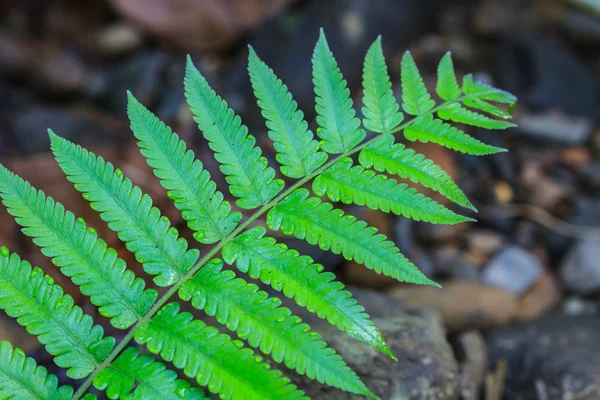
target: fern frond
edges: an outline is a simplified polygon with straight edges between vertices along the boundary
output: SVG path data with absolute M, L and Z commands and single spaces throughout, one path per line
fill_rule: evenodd
M 366 55 L 363 70 L 363 102 L 364 106 L 362 109 L 364 126 L 369 130 L 373 132 L 384 133 L 390 132 L 400 124 L 403 120 L 404 116 L 399 110 L 399 106 L 394 96 L 381 43 L 381 35 L 376 40 L 370 47 Z
M 202 162 L 194 157 L 194 152 L 188 149 L 184 141 L 180 140 L 179 136 L 163 123 L 129 93 L 128 98 L 128 113 L 131 123 L 131 128 L 137 139 L 142 153 L 172 200 L 194 233 L 194 238 L 203 244 L 213 244 L 224 238 L 233 231 L 240 221 L 243 214 L 236 212 L 232 212 L 229 202 L 225 201 L 222 193 L 216 189 L 216 183 L 211 180 L 209 172 L 203 168 Z
M 105 390 L 109 399 L 136 400 L 157 399 L 166 400 L 199 400 L 204 399 L 202 391 L 191 387 L 189 382 L 177 378 L 177 373 L 167 369 L 165 365 L 156 361 L 149 355 L 139 355 L 139 351 L 133 347 L 127 347 L 114 361 L 111 366 L 100 373 L 94 380 L 94 386 L 100 390 Z
M 351 158 L 345 158 L 334 164 L 314 180 L 312 186 L 313 192 L 319 196 L 327 195 L 331 201 L 340 201 L 346 204 L 356 204 L 361 206 L 365 205 L 371 209 L 389 212 L 419 221 L 423 221 L 438 224 L 454 224 L 474 220 L 457 214 L 404 184 L 399 184 L 396 180 L 370 170 L 366 170 L 361 166 L 352 166 Z
M 236 204 L 240 207 L 246 209 L 253 209 L 265 204 L 281 191 L 284 185 L 282 179 L 274 179 L 275 171 L 267 165 L 267 160 L 261 154 L 261 149 L 255 145 L 255 138 L 248 134 L 248 128 L 242 124 L 241 120 L 213 90 L 188 57 L 185 80 L 186 97 L 200 129 L 207 140 L 211 149 L 215 152 L 215 158 L 221 165 L 220 169 L 226 176 L 231 194 L 238 198 Z
M 229 270 L 222 270 L 223 260 L 214 259 L 202 268 L 193 278 L 182 286 L 179 292 L 182 299 L 191 301 L 195 308 L 202 309 L 210 316 L 215 316 L 218 321 L 237 333 L 240 338 L 246 339 L 251 346 L 271 355 L 276 362 L 283 362 L 287 367 L 318 381 L 351 392 L 373 396 L 356 375 L 332 349 L 314 332 L 297 317 L 293 316 L 288 308 L 281 307 L 281 300 L 269 297 L 267 293 L 259 290 L 255 284 L 249 284 Z
M 378 171 L 397 175 L 404 179 L 409 179 L 414 182 L 436 191 L 458 204 L 476 211 L 474 207 L 461 190 L 445 171 L 431 160 L 399 143 L 395 145 L 393 135 L 386 134 L 361 151 L 359 155 L 359 163 L 366 168 L 372 168 Z
M 360 120 L 356 118 L 350 93 L 345 80 L 329 47 L 324 33 L 322 29 L 312 57 L 313 71 L 313 80 L 316 98 L 317 124 L 318 124 L 317 135 L 322 139 L 321 146 L 324 151 L 333 154 L 343 153 L 349 151 L 361 142 L 367 134 L 360 127 Z
M 306 240 L 310 244 L 317 245 L 323 250 L 329 250 L 335 254 L 342 254 L 346 259 L 355 261 L 378 273 L 392 277 L 402 282 L 421 284 L 438 285 L 426 277 L 409 261 L 401 254 L 397 248 L 373 227 L 368 226 L 366 222 L 357 219 L 353 216 L 344 214 L 342 210 L 334 209 L 332 205 L 315 197 L 310 197 L 307 189 L 297 189 L 280 203 L 271 209 L 267 216 L 267 224 L 271 229 Z
M 243 347 L 242 342 L 233 340 L 227 335 L 219 333 L 217 329 L 199 320 L 194 320 L 190 312 L 179 313 L 179 303 L 169 303 L 148 323 L 141 326 L 135 335 L 137 342 L 146 345 L 152 353 L 160 354 L 163 359 L 172 362 L 178 368 L 182 369 L 187 376 L 195 378 L 200 385 L 207 386 L 210 392 L 219 394 L 222 400 L 254 400 L 275 399 L 306 400 L 305 394 L 289 383 L 289 379 L 282 376 L 280 371 L 273 370 L 249 349 Z
M 423 115 L 432 109 L 436 104 L 429 94 L 415 62 L 409 51 L 404 53 L 401 63 L 401 78 L 402 100 L 402 109 L 408 114 L 415 116 Z
M 23 233 L 33 238 L 34 243 L 40 247 L 45 256 L 52 258 L 53 263 L 61 268 L 61 272 L 72 279 L 75 284 L 79 286 L 83 294 L 90 296 L 92 303 L 99 307 L 100 314 L 111 319 L 111 324 L 120 329 L 126 329 L 139 319 L 151 306 L 157 298 L 157 292 L 153 289 L 145 289 L 145 282 L 126 269 L 125 261 L 117 257 L 117 251 L 107 247 L 106 243 L 98 238 L 95 229 L 87 228 L 83 218 L 77 218 L 61 204 L 32 187 L 29 183 L 0 166 L 0 195 L 9 212 L 23 228 Z
M 413 124 L 405 129 L 403 133 L 406 139 L 410 141 L 419 141 L 425 143 L 432 142 L 463 153 L 474 155 L 488 155 L 506 151 L 507 150 L 486 144 L 454 127 L 438 119 L 434 119 L 430 113 L 424 116 L 417 118 Z
M 462 93 L 461 89 L 458 84 L 450 52 L 447 52 L 442 58 L 438 66 L 437 73 L 437 79 L 436 92 L 442 100 L 449 101 L 454 100 L 460 97 Z
M 1 247 L 0 252 L 0 307 L 10 316 L 17 319 L 18 323 L 26 328 L 29 333 L 37 336 L 48 352 L 55 357 L 53 362 L 60 367 L 68 369 L 67 374 L 70 378 L 79 379 L 88 376 L 112 350 L 115 344 L 114 338 L 105 336 L 101 326 L 93 324 L 92 317 L 84 313 L 80 307 L 74 305 L 72 297 L 64 294 L 61 287 L 53 283 L 53 279 L 38 268 L 32 268 L 28 262 L 20 259 L 15 253 L 11 255 L 6 247 Z
M 477 98 L 483 100 L 491 101 L 504 104 L 513 105 L 516 103 L 517 99 L 514 95 L 508 92 L 488 85 L 480 82 L 474 81 L 472 74 L 468 74 L 463 77 L 462 91 L 467 95 L 473 95 Z
M 326 161 L 327 154 L 319 150 L 319 144 L 313 137 L 313 133 L 309 130 L 302 111 L 297 109 L 297 104 L 293 99 L 287 88 L 268 66 L 260 59 L 252 47 L 249 47 L 249 62 L 248 69 L 253 89 L 263 116 L 266 120 L 266 124 L 269 129 L 268 135 L 274 141 L 274 147 L 277 152 L 276 159 L 281 165 L 281 173 L 291 178 L 301 178 L 314 171 Z
M 71 398 L 73 390 L 70 386 L 58 386 L 58 380 L 56 376 L 48 374 L 45 368 L 37 365 L 34 359 L 27 357 L 23 351 L 17 348 L 13 349 L 12 345 L 5 340 L 0 343 L 0 398 L 14 400 L 67 400 Z
M 309 256 L 299 256 L 297 251 L 288 248 L 271 237 L 265 237 L 265 228 L 258 226 L 245 232 L 223 248 L 222 254 L 227 263 L 236 265 L 238 269 L 252 277 L 272 286 L 275 290 L 282 291 L 284 295 L 295 300 L 297 304 L 325 319 L 350 335 L 389 355 L 393 356 L 386 345 L 380 332 L 370 320 L 363 307 L 359 305 L 349 292 L 343 289 L 345 285 L 335 280 L 335 275 L 330 272 L 323 272 L 323 266 L 315 263 Z
M 159 210 L 152 205 L 152 199 L 138 187 L 133 185 L 130 179 L 126 178 L 121 171 L 88 151 L 50 132 L 52 148 L 57 161 L 68 178 L 90 203 L 92 208 L 100 213 L 101 217 L 126 245 L 128 249 L 132 252 L 148 274 L 155 276 L 154 281 L 159 286 L 170 286 L 184 275 L 195 263 L 199 257 L 199 250 L 189 248 L 186 240 L 179 237 L 176 229 L 171 227 L 169 219 L 161 215 Z
M 472 126 L 490 129 L 505 129 L 515 127 L 516 124 L 505 121 L 493 119 L 486 116 L 462 107 L 459 103 L 453 103 L 442 108 L 437 111 L 438 117 L 445 120 L 461 123 Z

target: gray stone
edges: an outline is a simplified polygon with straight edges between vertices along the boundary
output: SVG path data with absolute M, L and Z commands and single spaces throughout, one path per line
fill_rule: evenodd
M 600 330 L 600 318 L 596 316 L 583 316 L 577 317 L 562 315 L 555 315 L 529 324 L 512 327 L 498 331 L 489 336 L 487 341 L 490 368 L 495 368 L 499 361 L 505 360 L 507 364 L 507 375 L 504 385 L 504 400 L 540 400 L 547 399 L 600 400 L 600 348 L 598 344 L 598 334 Z
M 539 278 L 542 272 L 542 267 L 539 260 L 533 255 L 522 248 L 517 246 L 507 246 L 500 251 L 488 264 L 482 274 L 482 281 L 491 286 L 502 288 L 517 296 L 519 296 L 526 292 Z
M 569 251 L 562 263 L 560 272 L 562 280 L 566 287 L 575 292 L 586 295 L 600 291 L 600 239 L 589 239 L 577 242 Z
M 372 320 L 379 327 L 390 349 L 398 358 L 397 362 L 380 352 L 356 340 L 334 327 L 322 322 L 316 322 L 313 326 L 361 378 L 368 388 L 382 399 L 390 400 L 425 399 L 440 399 L 447 400 L 458 399 L 460 388 L 460 374 L 450 346 L 447 341 L 439 316 L 435 312 L 422 310 L 406 310 L 401 301 L 391 299 L 373 291 L 352 289 L 354 296 L 371 315 L 381 316 Z M 364 399 L 363 396 L 353 395 L 319 384 L 294 374 L 293 381 L 315 400 L 329 400 Z

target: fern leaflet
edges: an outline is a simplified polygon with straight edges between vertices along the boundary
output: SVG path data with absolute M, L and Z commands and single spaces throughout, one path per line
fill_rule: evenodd
M 381 36 L 379 36 L 375 42 L 370 46 L 365 58 L 363 72 L 363 105 L 362 112 L 364 116 L 363 123 L 366 128 L 371 131 L 381 133 L 390 132 L 400 124 L 403 120 L 404 116 L 399 110 L 399 106 L 391 89 L 392 85 L 389 77 L 381 43 Z
M 83 219 L 77 218 L 60 204 L 36 190 L 26 182 L 0 165 L 0 194 L 9 212 L 23 228 L 25 235 L 32 237 L 35 244 L 42 248 L 43 254 L 53 259 L 53 263 L 61 268 L 61 272 L 72 279 L 99 309 L 100 313 L 111 320 L 111 324 L 120 329 L 126 329 L 148 310 L 157 298 L 157 292 L 152 289 L 145 290 L 145 281 L 135 277 L 132 271 L 126 269 L 125 262 L 117 257 L 117 253 L 113 248 L 108 248 L 105 242 L 97 237 L 95 230 L 87 227 Z
M 397 248 L 373 227 L 369 227 L 366 222 L 357 219 L 350 215 L 344 215 L 342 210 L 334 209 L 332 205 L 314 197 L 310 197 L 307 189 L 297 189 L 268 213 L 267 218 L 267 223 L 271 229 L 278 230 L 287 235 L 293 235 L 325 250 L 329 250 L 336 254 L 342 254 L 346 259 L 355 261 L 362 264 L 378 273 L 392 277 L 402 282 L 421 284 L 438 285 L 426 277 L 409 261 L 401 254 Z
M 123 175 L 119 169 L 115 170 L 112 164 L 76 145 L 51 133 L 52 149 L 59 164 L 78 191 L 82 192 L 85 199 L 91 202 L 91 207 L 100 213 L 101 218 L 108 223 L 109 228 L 118 233 L 119 237 L 142 264 L 145 271 L 151 275 L 157 275 L 154 280 L 158 286 L 170 286 L 190 269 L 199 258 L 199 251 L 195 249 L 188 250 L 188 243 L 178 236 L 177 230 L 171 227 L 168 218 L 161 215 L 159 210 L 152 206 L 152 199 Z
M 191 387 L 189 382 L 177 378 L 177 374 L 173 371 L 166 369 L 165 365 L 156 361 L 149 355 L 140 355 L 136 348 L 130 347 L 124 350 L 110 367 L 100 373 L 94 380 L 94 386 L 101 390 L 105 390 L 109 399 L 135 400 L 156 399 L 171 400 L 199 400 L 204 399 L 202 391 Z
M 189 281 L 180 290 L 180 297 L 185 300 L 191 299 L 194 307 L 204 310 L 208 315 L 215 316 L 218 321 L 237 333 L 240 338 L 247 340 L 250 346 L 260 349 L 263 353 L 271 355 L 276 362 L 284 362 L 287 367 L 295 369 L 298 373 L 332 386 L 357 393 L 373 396 L 355 374 L 332 349 L 327 347 L 318 334 L 311 332 L 308 325 L 301 323 L 300 318 L 292 315 L 289 309 L 281 306 L 281 301 L 276 298 L 269 298 L 266 292 L 258 290 L 256 285 L 246 283 L 243 279 L 237 278 L 231 270 L 222 271 L 223 261 L 219 259 L 214 259 L 206 265 Z
M 351 158 L 345 158 L 333 165 L 313 181 L 313 192 L 319 196 L 327 195 L 333 201 L 340 201 L 346 204 L 356 204 L 361 206 L 365 205 L 371 209 L 389 212 L 419 221 L 429 222 L 439 224 L 454 224 L 474 220 L 459 215 L 404 184 L 398 184 L 396 180 L 369 170 L 365 170 L 362 166 L 352 166 Z
M 297 104 L 293 99 L 287 88 L 268 66 L 260 59 L 251 46 L 248 69 L 253 89 L 269 130 L 268 134 L 274 143 L 274 147 L 277 152 L 276 158 L 281 165 L 281 173 L 291 178 L 301 178 L 311 173 L 324 163 L 327 158 L 327 154 L 318 150 L 319 146 L 303 117 L 303 112 L 297 109 Z
M 315 87 L 317 119 L 318 126 L 317 133 L 322 140 L 321 146 L 327 153 L 336 154 L 347 152 L 356 146 L 365 138 L 366 134 L 360 127 L 360 120 L 356 118 L 349 90 L 335 59 L 329 47 L 324 33 L 321 28 L 319 39 L 315 47 L 312 59 L 313 69 L 313 82 Z
M 438 119 L 434 119 L 431 113 L 427 115 L 417 118 L 413 124 L 404 130 L 404 135 L 407 140 L 412 141 L 419 141 L 425 143 L 432 142 L 463 153 L 474 155 L 488 155 L 506 151 L 507 150 L 486 144 L 454 127 Z
M 138 342 L 146 345 L 150 351 L 173 363 L 177 367 L 182 369 L 187 376 L 195 378 L 200 385 L 207 386 L 210 392 L 219 393 L 222 400 L 237 399 L 278 399 L 303 400 L 307 399 L 302 391 L 297 390 L 295 386 L 288 384 L 289 379 L 282 377 L 280 370 L 271 370 L 267 364 L 262 363 L 262 357 L 254 355 L 250 349 L 242 347 L 242 342 L 232 340 L 227 335 L 218 333 L 216 328 L 205 325 L 202 321 L 194 320 L 190 313 L 179 313 L 179 303 L 169 303 L 150 322 L 142 326 L 136 333 L 135 337 Z
M 402 109 L 408 114 L 415 116 L 422 115 L 429 111 L 435 106 L 435 102 L 431 98 L 424 83 L 417 66 L 411 54 L 407 51 L 403 56 L 401 63 L 401 76 L 402 98 Z
M 441 193 L 449 199 L 462 206 L 477 211 L 461 190 L 447 173 L 439 166 L 429 159 L 411 149 L 407 148 L 402 144 L 394 144 L 394 137 L 391 135 L 384 135 L 369 146 L 362 150 L 359 156 L 359 161 L 362 166 L 366 168 L 373 168 L 377 171 L 392 174 L 396 174 L 402 178 L 409 179 L 415 183 L 419 183 L 426 187 Z
M 58 381 L 57 377 L 53 375 L 49 375 L 44 367 L 38 366 L 32 358 L 28 358 L 22 350 L 18 349 L 14 349 L 10 343 L 3 340 L 0 344 L 0 397 L 4 399 L 19 400 L 67 400 L 71 398 L 73 391 L 71 387 L 67 386 L 58 387 Z
M 461 89 L 458 84 L 450 52 L 449 52 L 444 55 L 439 64 L 437 71 L 438 79 L 436 87 L 436 92 L 442 100 L 449 101 L 454 100 L 460 97 L 462 93 Z
M 453 103 L 438 110 L 437 113 L 440 119 L 461 123 L 468 125 L 489 129 L 506 129 L 517 126 L 514 123 L 493 119 L 486 116 L 462 107 L 459 103 Z
M 193 150 L 188 150 L 184 142 L 152 113 L 140 103 L 129 93 L 128 112 L 131 123 L 131 128 L 138 141 L 142 153 L 165 189 L 177 208 L 182 212 L 182 217 L 188 222 L 188 226 L 194 231 L 194 238 L 201 243 L 212 244 L 224 238 L 233 231 L 240 221 L 242 216 L 240 212 L 231 212 L 230 202 L 224 201 L 222 193 L 216 189 L 216 183 L 210 179 L 210 174 L 203 168 L 203 164 L 195 158 Z
M 279 243 L 272 237 L 265 236 L 265 228 L 258 226 L 247 231 L 223 248 L 223 258 L 230 264 L 235 263 L 238 269 L 252 277 L 272 286 L 275 290 L 282 291 L 284 295 L 295 300 L 297 304 L 325 319 L 350 335 L 391 356 L 393 355 L 385 344 L 382 335 L 370 320 L 363 307 L 359 305 L 349 292 L 343 289 L 343 284 L 335 280 L 335 275 L 329 272 L 323 272 L 323 266 L 314 263 L 310 257 L 299 256 L 297 252 Z
M 15 254 L 9 255 L 8 248 L 4 247 L 0 251 L 0 307 L 10 316 L 17 319 L 18 323 L 27 328 L 28 332 L 37 336 L 48 352 L 55 357 L 54 362 L 62 368 L 68 368 L 67 375 L 76 380 L 88 376 L 113 349 L 115 341 L 112 337 L 105 337 L 102 327 L 94 324 L 91 316 L 84 314 L 80 307 L 75 306 L 71 296 L 63 295 L 63 290 L 38 268 L 32 268 L 28 262 L 22 260 Z
M 200 129 L 209 143 L 210 148 L 215 152 L 215 157 L 221 165 L 221 170 L 226 176 L 231 194 L 238 198 L 236 203 L 240 208 L 253 209 L 265 204 L 281 191 L 284 185 L 282 179 L 274 179 L 275 171 L 267 165 L 267 161 L 261 154 L 260 148 L 256 147 L 254 137 L 248 134 L 248 129 L 242 124 L 241 120 L 213 90 L 188 57 L 185 80 L 186 97 Z

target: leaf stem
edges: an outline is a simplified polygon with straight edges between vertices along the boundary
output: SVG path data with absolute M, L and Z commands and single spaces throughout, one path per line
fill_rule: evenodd
M 367 147 L 385 134 L 395 134 L 411 126 L 421 116 L 435 112 L 451 104 L 461 102 L 470 98 L 475 98 L 483 95 L 496 93 L 493 91 L 465 95 L 453 100 L 447 101 L 431 109 L 425 114 L 414 117 L 388 132 L 384 133 L 378 133 L 358 146 L 333 158 L 314 171 L 298 181 L 280 194 L 264 205 L 226 237 L 217 244 L 184 275 L 172 286 L 157 301 L 132 327 L 128 333 L 106 358 L 99 364 L 78 389 L 70 400 L 80 400 L 91 385 L 95 377 L 112 363 L 126 346 L 130 343 L 139 327 L 149 322 L 173 295 L 219 252 L 223 247 L 231 242 L 253 222 L 280 202 L 287 196 L 322 173 L 341 159 L 351 156 Z

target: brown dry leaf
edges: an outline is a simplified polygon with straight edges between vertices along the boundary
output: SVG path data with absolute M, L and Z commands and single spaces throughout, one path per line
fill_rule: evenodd
M 230 45 L 245 31 L 255 26 L 266 17 L 278 12 L 293 0 L 110 0 L 114 7 L 118 12 L 138 25 L 143 29 L 154 35 L 167 40 L 179 47 L 192 52 L 213 51 L 222 51 Z

